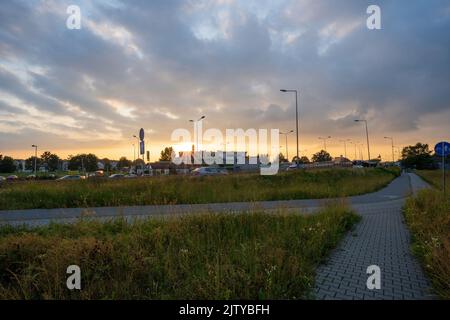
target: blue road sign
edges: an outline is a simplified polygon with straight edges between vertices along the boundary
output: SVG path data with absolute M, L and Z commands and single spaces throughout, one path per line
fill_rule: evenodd
M 144 130 L 142 127 L 139 132 L 139 137 L 142 142 L 144 139 Z
M 144 141 L 140 141 L 140 154 L 143 155 L 145 154 L 145 146 Z
M 440 142 L 436 144 L 435 149 L 434 149 L 436 154 L 440 156 L 445 156 L 443 157 L 450 155 L 450 143 L 446 142 Z

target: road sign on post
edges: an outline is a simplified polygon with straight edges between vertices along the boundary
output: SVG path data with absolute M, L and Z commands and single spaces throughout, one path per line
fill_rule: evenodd
M 140 154 L 143 155 L 145 154 L 145 145 L 144 141 L 140 141 Z
M 450 143 L 446 142 L 443 141 L 436 144 L 435 149 L 435 153 L 438 155 L 442 157 L 442 181 L 443 185 L 442 187 L 445 197 L 446 187 L 446 183 L 445 164 L 445 160 L 448 155 L 450 155 Z

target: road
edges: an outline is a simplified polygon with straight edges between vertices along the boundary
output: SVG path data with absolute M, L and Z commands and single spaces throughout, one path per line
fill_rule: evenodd
M 280 201 L 243 202 L 221 203 L 198 204 L 176 205 L 158 205 L 136 206 L 108 207 L 80 208 L 38 209 L 14 210 L 0 210 L 0 224 L 9 224 L 13 225 L 24 224 L 35 226 L 48 224 L 52 221 L 62 223 L 75 221 L 81 217 L 94 217 L 104 219 L 108 219 L 120 216 L 130 219 L 151 217 L 152 216 L 165 216 L 177 214 L 212 212 L 240 212 L 260 209 L 263 210 L 278 210 L 282 209 L 302 213 L 310 213 L 323 206 L 328 202 L 333 201 L 346 201 L 356 208 L 361 205 L 365 205 L 369 204 L 376 205 L 377 203 L 402 199 L 411 193 L 411 188 L 408 176 L 404 175 L 396 179 L 385 188 L 377 192 L 358 196 L 349 197 L 345 199 L 284 200 Z

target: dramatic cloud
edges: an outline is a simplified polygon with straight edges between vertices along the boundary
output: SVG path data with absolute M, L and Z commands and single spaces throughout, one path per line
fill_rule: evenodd
M 320 147 L 319 135 L 333 135 L 335 152 L 340 152 L 338 139 L 348 138 L 363 141 L 361 126 L 352 121 L 361 116 L 369 120 L 374 143 L 383 152 L 383 135 L 395 136 L 399 145 L 421 141 L 432 143 L 450 133 L 449 116 L 450 96 L 450 6 L 447 1 L 376 1 L 382 12 L 382 30 L 366 29 L 366 9 L 373 1 L 349 0 L 248 1 L 218 0 L 86 1 L 24 0 L 3 2 L 0 11 L 0 153 L 23 155 L 33 142 L 63 154 L 74 153 L 86 148 L 104 155 L 116 156 L 130 152 L 132 137 L 141 126 L 147 130 L 153 153 L 169 143 L 171 130 L 181 127 L 191 128 L 188 120 L 206 114 L 205 127 L 230 128 L 267 128 L 294 129 L 294 95 L 280 93 L 280 88 L 299 89 L 302 148 L 311 153 Z M 66 29 L 67 7 L 73 4 L 81 6 L 82 30 Z

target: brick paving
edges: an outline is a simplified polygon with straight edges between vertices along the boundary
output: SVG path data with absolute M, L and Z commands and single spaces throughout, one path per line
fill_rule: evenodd
M 337 249 L 333 251 L 327 262 L 319 267 L 317 271 L 315 293 L 316 299 L 342 299 L 346 300 L 365 299 L 373 300 L 384 299 L 433 299 L 429 283 L 422 271 L 419 264 L 410 252 L 410 235 L 403 218 L 402 209 L 405 199 L 367 204 L 354 204 L 354 208 L 362 217 L 361 221 L 352 232 L 347 235 Z M 366 272 L 369 265 L 378 265 L 381 270 L 381 289 L 368 290 L 366 283 L 369 276 Z M 410 183 L 410 189 L 414 192 L 427 186 L 424 182 L 414 174 L 405 174 L 400 179 L 408 179 Z

